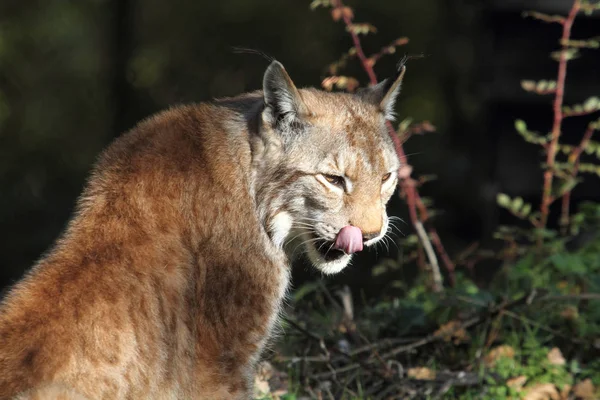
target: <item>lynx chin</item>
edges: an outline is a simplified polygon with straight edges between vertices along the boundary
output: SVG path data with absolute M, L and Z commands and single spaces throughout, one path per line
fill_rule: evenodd
M 394 76 L 355 94 L 329 93 L 314 89 L 297 89 L 280 62 L 273 61 L 265 72 L 261 91 L 199 104 L 175 107 L 151 117 L 112 143 L 101 155 L 77 204 L 76 211 L 58 242 L 9 293 L 0 306 L 0 399 L 248 399 L 251 395 L 255 364 L 274 327 L 290 278 L 291 239 L 297 240 L 314 267 L 328 275 L 345 269 L 354 254 L 380 241 L 389 228 L 385 206 L 396 187 L 399 162 L 384 122 L 391 117 L 405 69 L 402 61 Z

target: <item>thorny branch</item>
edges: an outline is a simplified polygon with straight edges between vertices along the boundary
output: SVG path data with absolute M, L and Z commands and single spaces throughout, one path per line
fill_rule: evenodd
M 432 241 L 448 272 L 450 284 L 453 285 L 455 280 L 454 275 L 455 266 L 448 255 L 434 227 L 428 227 L 428 236 L 424 231 L 424 226 L 428 218 L 427 210 L 417 190 L 418 181 L 411 177 L 412 167 L 405 162 L 398 172 L 400 180 L 401 192 L 406 198 L 408 208 L 411 221 L 418 235 L 421 244 L 426 251 L 432 271 L 433 279 L 433 290 L 438 292 L 444 289 L 436 253 L 432 247 Z M 351 28 L 353 15 L 349 13 L 341 0 L 333 0 L 332 4 L 337 15 L 340 15 L 350 34 L 359 60 L 369 79 L 369 84 L 374 85 L 378 83 L 373 67 L 377 58 L 381 56 L 378 52 L 374 57 L 366 57 L 358 34 Z M 387 125 L 390 136 L 393 140 L 398 157 L 402 160 L 406 160 L 406 156 L 400 136 L 389 121 Z
M 562 108 L 564 96 L 568 57 L 566 44 L 570 38 L 572 25 L 581 7 L 581 0 L 574 0 L 572 7 L 567 17 L 561 22 L 562 26 L 561 47 L 558 69 L 558 73 L 555 96 L 553 104 L 553 108 L 554 116 L 550 142 L 546 150 L 546 170 L 544 173 L 544 178 L 542 199 L 540 209 L 541 214 L 539 219 L 538 228 L 545 228 L 547 224 L 549 212 L 549 208 L 554 199 L 552 193 L 552 186 L 554 175 L 554 167 L 561 130 L 562 122 L 564 117 Z

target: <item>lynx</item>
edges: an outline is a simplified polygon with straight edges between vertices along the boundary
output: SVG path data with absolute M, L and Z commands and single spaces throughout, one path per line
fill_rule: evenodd
M 405 70 L 403 62 L 393 76 L 356 94 L 331 93 L 313 89 L 297 89 L 281 63 L 273 61 L 265 71 L 262 90 L 235 97 L 172 108 L 144 121 L 118 139 L 101 155 L 77 204 L 76 212 L 58 242 L 9 293 L 0 307 L 0 399 L 250 399 L 254 368 L 274 326 L 290 280 L 289 241 L 298 236 L 311 264 L 325 274 L 336 274 L 348 265 L 354 253 L 379 241 L 389 229 L 385 206 L 396 187 L 399 162 L 385 125 L 390 118 Z

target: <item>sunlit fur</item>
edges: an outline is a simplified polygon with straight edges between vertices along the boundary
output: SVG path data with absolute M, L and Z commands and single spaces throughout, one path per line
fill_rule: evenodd
M 354 225 L 369 233 L 377 232 L 377 236 L 364 244 L 370 246 L 380 241 L 389 229 L 385 206 L 394 190 L 397 182 L 396 171 L 400 165 L 385 126 L 385 118 L 375 105 L 363 101 L 358 96 L 336 93 L 326 93 L 312 89 L 299 90 L 301 98 L 310 114 L 302 117 L 298 133 L 286 132 L 282 136 L 267 123 L 263 136 L 275 143 L 273 152 L 278 154 L 275 169 L 264 174 L 266 186 L 270 188 L 263 196 L 259 196 L 259 213 L 266 221 L 283 211 L 287 212 L 293 221 L 290 238 L 302 238 L 307 256 L 316 268 L 327 274 L 337 273 L 347 266 L 353 256 L 348 255 L 330 262 L 325 261 L 316 249 L 315 238 L 333 241 L 340 229 L 347 225 Z M 349 180 L 349 191 L 340 190 L 327 185 L 317 178 L 321 174 L 344 176 Z M 393 173 L 386 182 L 382 182 L 382 177 L 389 172 Z M 297 249 L 296 239 L 293 246 Z
M 358 96 L 323 92 L 313 89 L 296 89 L 281 64 L 274 62 L 266 71 L 262 91 L 196 105 L 176 107 L 149 118 L 114 142 L 101 156 L 78 202 L 77 210 L 62 237 L 22 280 L 14 286 L 0 306 L 0 399 L 248 399 L 251 392 L 255 365 L 272 333 L 290 281 L 290 242 L 297 239 L 313 264 L 324 273 L 337 273 L 351 261 L 349 254 L 326 262 L 315 243 L 332 243 L 342 226 L 353 225 L 375 236 L 365 244 L 373 245 L 388 232 L 389 221 L 384 208 L 396 185 L 398 161 L 383 123 L 393 97 L 383 92 Z M 333 187 L 319 178 L 325 174 L 341 176 L 348 182 L 343 188 Z M 390 180 L 381 181 L 391 171 Z

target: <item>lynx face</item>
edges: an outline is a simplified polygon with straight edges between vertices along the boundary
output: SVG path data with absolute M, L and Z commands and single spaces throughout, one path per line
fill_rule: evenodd
M 271 186 L 277 194 L 269 207 L 268 229 L 272 239 L 279 247 L 289 242 L 288 251 L 302 248 L 314 266 L 326 274 L 337 273 L 347 266 L 355 252 L 361 251 L 364 246 L 372 246 L 384 237 L 389 227 L 385 206 L 396 187 L 399 161 L 384 122 L 390 118 L 394 100 L 399 88 L 404 67 L 400 68 L 398 75 L 356 95 L 324 92 L 312 89 L 296 89 L 281 64 L 274 62 L 265 73 L 264 94 L 266 107 L 262 117 L 262 136 L 268 138 L 276 156 L 279 173 L 271 174 Z

